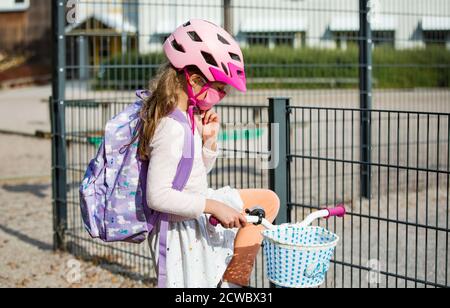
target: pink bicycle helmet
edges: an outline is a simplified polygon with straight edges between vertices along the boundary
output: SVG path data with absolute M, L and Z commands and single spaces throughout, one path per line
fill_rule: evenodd
M 175 30 L 166 41 L 164 44 L 164 51 L 169 60 L 174 67 L 181 70 L 188 66 L 194 65 L 199 69 L 210 82 L 221 82 L 229 85 L 245 93 L 247 89 L 243 54 L 238 44 L 231 35 L 222 28 L 208 21 L 197 19 L 192 19 Z

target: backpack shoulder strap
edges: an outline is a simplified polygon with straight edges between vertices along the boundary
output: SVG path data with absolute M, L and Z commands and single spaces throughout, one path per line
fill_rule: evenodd
M 172 188 L 182 192 L 185 187 L 189 179 L 193 167 L 194 153 L 194 137 L 192 133 L 188 119 L 179 109 L 176 109 L 168 116 L 180 123 L 183 127 L 185 132 L 184 139 L 183 154 L 178 166 L 175 178 L 174 177 Z M 160 220 L 159 258 L 158 273 L 158 286 L 162 288 L 166 287 L 167 277 L 167 266 L 166 262 L 167 254 L 167 235 L 169 227 L 168 216 L 166 213 L 161 213 Z
M 185 132 L 184 137 L 183 155 L 178 165 L 177 172 L 175 177 L 173 181 L 173 188 L 177 190 L 182 191 L 186 185 L 190 176 L 193 167 L 194 153 L 194 137 L 191 131 L 189 122 L 186 116 L 177 108 L 168 116 L 180 123 L 183 127 Z

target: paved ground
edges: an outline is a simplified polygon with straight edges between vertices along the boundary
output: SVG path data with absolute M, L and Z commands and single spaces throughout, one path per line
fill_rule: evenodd
M 44 86 L 38 87 L 21 88 L 9 90 L 0 90 L 0 131 L 8 131 L 19 132 L 29 134 L 34 134 L 38 130 L 47 132 L 50 131 L 50 125 L 48 101 L 51 94 L 51 90 L 50 86 Z

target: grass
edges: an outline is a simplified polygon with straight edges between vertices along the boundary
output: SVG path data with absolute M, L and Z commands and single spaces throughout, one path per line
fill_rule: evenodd
M 261 47 L 256 47 L 244 50 L 247 77 L 249 81 L 249 88 L 254 89 L 287 88 L 295 89 L 348 88 L 357 88 L 359 79 L 358 49 L 355 45 L 345 50 L 315 49 L 308 48 L 302 49 L 294 49 L 287 47 L 279 47 L 272 49 Z M 401 89 L 424 88 L 450 88 L 450 51 L 439 47 L 434 47 L 423 49 L 398 50 L 388 47 L 376 47 L 373 52 L 373 60 L 374 66 L 373 75 L 375 88 L 390 88 Z M 125 89 L 146 87 L 148 81 L 156 72 L 158 65 L 165 59 L 162 53 L 151 53 L 142 55 L 135 52 L 114 56 L 103 63 L 95 81 L 96 89 Z

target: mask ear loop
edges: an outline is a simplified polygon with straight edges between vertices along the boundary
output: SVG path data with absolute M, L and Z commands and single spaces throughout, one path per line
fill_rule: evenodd
M 192 129 L 192 133 L 195 134 L 195 123 L 194 110 L 197 106 L 197 98 L 204 93 L 211 87 L 211 83 L 207 82 L 202 88 L 200 92 L 196 95 L 194 94 L 193 89 L 190 83 L 190 77 L 188 72 L 186 68 L 185 67 L 184 71 L 187 83 L 188 97 L 188 113 L 191 123 Z
M 188 93 L 191 98 L 193 98 L 197 99 L 197 98 L 208 90 L 211 89 L 212 84 L 213 83 L 209 81 L 205 83 L 205 84 L 202 88 L 199 93 L 195 95 L 193 91 L 193 89 L 190 83 L 190 77 L 188 71 L 187 73 L 187 69 L 184 70 L 187 82 L 188 90 L 189 93 Z

